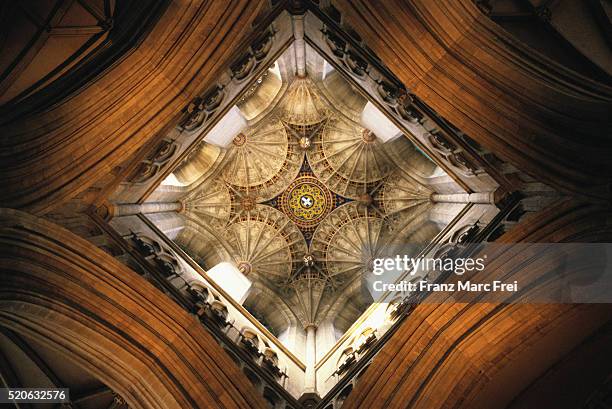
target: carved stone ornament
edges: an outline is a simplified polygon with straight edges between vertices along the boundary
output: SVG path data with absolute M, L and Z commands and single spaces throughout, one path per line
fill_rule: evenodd
M 241 81 L 247 79 L 267 56 L 272 47 L 274 37 L 274 33 L 272 29 L 269 29 L 260 37 L 252 43 L 248 51 L 238 59 L 235 63 L 230 66 L 232 77 L 236 80 Z
M 168 163 L 178 150 L 178 144 L 172 140 L 164 139 L 151 151 L 146 160 L 142 161 L 128 179 L 132 183 L 143 183 L 151 179 Z
M 369 63 L 355 50 L 351 49 L 346 41 L 331 31 L 324 29 L 323 33 L 325 41 L 333 55 L 337 58 L 337 62 L 343 65 L 351 71 L 356 77 L 363 78 L 367 73 Z
M 224 87 L 220 86 L 215 86 L 212 90 L 208 91 L 204 96 L 195 98 L 184 110 L 186 114 L 185 118 L 180 122 L 179 127 L 187 131 L 192 131 L 203 125 L 216 111 L 224 100 L 225 94 Z

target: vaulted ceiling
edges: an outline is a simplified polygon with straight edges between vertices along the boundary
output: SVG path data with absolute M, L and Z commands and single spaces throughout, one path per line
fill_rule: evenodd
M 224 125 L 202 135 L 204 141 L 154 193 L 156 200 L 177 199 L 183 203 L 186 226 L 174 240 L 206 269 L 228 260 L 241 267 L 248 277 L 278 295 L 276 302 L 285 302 L 297 321 L 306 326 L 338 318 L 329 314 L 333 305 L 351 302 L 359 308 L 346 309 L 337 329 L 342 334 L 373 300 L 367 291 L 354 293 L 350 290 L 370 272 L 373 258 L 384 257 L 394 243 L 413 243 L 415 252 L 425 246 L 445 225 L 431 221 L 432 195 L 436 190 L 429 178 L 446 174 L 397 129 L 392 139 L 386 142 L 365 126 L 360 118 L 368 101 L 310 46 L 304 47 L 306 75 L 299 77 L 295 61 L 296 45 L 292 44 L 278 59 L 239 99 L 239 115 L 232 109 L 218 122 Z M 254 301 L 262 295 L 255 292 L 244 301 L 247 308 L 278 334 L 289 325 L 274 309 Z M 227 124 L 241 117 L 249 123 L 239 130 Z M 220 147 L 209 141 L 224 137 L 227 145 Z M 173 185 L 185 190 L 179 198 L 171 190 Z

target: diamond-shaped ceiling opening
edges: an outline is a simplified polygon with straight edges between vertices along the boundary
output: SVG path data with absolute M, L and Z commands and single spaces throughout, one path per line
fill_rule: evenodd
M 431 195 L 436 192 L 435 182 L 446 174 L 396 128 L 378 109 L 363 96 L 328 62 L 307 44 L 302 51 L 295 43 L 285 50 L 275 63 L 242 94 L 235 104 L 203 138 L 203 142 L 162 184 L 155 193 L 156 200 L 164 200 L 164 194 L 176 199 L 175 185 L 182 193 L 184 227 L 173 240 L 206 270 L 222 262 L 231 262 L 254 282 L 243 305 L 291 350 L 301 357 L 303 350 L 295 333 L 310 325 L 331 327 L 332 339 L 317 341 L 319 348 L 329 348 L 374 301 L 363 283 L 364 276 L 370 272 L 373 258 L 393 255 L 387 253 L 398 243 L 416 244 L 415 252 L 426 245 L 444 226 L 444 222 L 433 215 Z M 305 76 L 298 76 L 296 53 L 305 52 Z

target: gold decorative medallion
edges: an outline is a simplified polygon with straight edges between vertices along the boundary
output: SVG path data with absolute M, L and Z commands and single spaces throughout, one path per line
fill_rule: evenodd
M 333 206 L 333 200 L 331 192 L 317 179 L 312 176 L 300 176 L 295 180 L 281 196 L 280 201 L 281 208 L 299 227 L 306 228 L 312 227 L 319 223 L 331 210 Z

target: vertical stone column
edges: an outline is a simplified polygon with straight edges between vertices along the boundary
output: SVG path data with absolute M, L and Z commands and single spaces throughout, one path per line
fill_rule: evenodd
M 304 37 L 304 15 L 293 15 L 292 18 L 293 28 L 293 32 L 295 40 L 294 45 L 295 53 L 296 69 L 296 73 L 298 77 L 302 78 L 306 76 L 306 53 Z
M 316 357 L 316 327 L 314 324 L 310 324 L 305 328 L 306 332 L 306 363 L 305 384 L 304 393 L 316 393 L 316 375 L 315 371 Z
M 160 202 L 158 203 L 128 204 L 120 204 L 114 205 L 112 211 L 114 217 L 124 216 L 138 214 L 145 214 L 167 212 L 177 211 L 177 212 L 182 210 L 182 204 L 179 202 Z
M 431 200 L 436 203 L 470 203 L 491 204 L 495 204 L 495 191 L 490 192 L 468 193 L 440 194 L 435 193 L 431 195 Z

